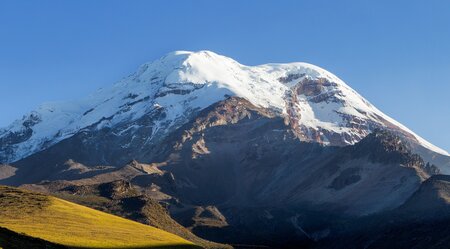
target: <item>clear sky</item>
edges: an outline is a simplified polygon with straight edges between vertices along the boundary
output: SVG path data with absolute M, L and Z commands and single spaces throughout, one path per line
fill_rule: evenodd
M 233 58 L 244 64 L 253 65 L 271 62 L 285 62 L 302 61 L 316 64 L 336 74 L 385 113 L 396 119 L 436 145 L 450 152 L 450 1 L 429 0 L 425 1 L 359 0 L 270 1 L 256 0 L 232 1 L 168 0 L 140 1 L 64 0 L 46 1 L 0 0 L 0 126 L 4 126 L 46 101 L 76 99 L 87 95 L 100 87 L 110 85 L 133 71 L 142 63 L 156 59 L 173 50 L 210 50 Z

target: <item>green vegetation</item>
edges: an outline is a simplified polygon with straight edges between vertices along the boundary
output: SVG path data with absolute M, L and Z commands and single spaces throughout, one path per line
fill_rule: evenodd
M 54 243 L 74 248 L 156 248 L 160 247 L 169 248 L 199 248 L 190 242 L 177 236 L 159 229 L 112 215 L 53 197 L 21 190 L 15 188 L 0 186 L 0 226 L 17 233 L 38 238 Z

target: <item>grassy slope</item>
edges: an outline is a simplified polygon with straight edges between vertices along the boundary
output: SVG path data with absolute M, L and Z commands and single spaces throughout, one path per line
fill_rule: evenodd
M 163 207 L 155 202 L 147 204 L 141 211 L 137 212 L 120 208 L 120 204 L 114 204 L 109 200 L 105 198 L 89 195 L 85 195 L 81 196 L 57 193 L 55 196 L 62 199 L 89 207 L 129 219 L 137 221 L 144 224 L 147 224 L 160 229 L 179 236 L 193 242 L 201 247 L 213 249 L 220 248 L 233 248 L 228 245 L 220 244 L 205 240 L 198 237 L 193 234 L 187 229 L 174 221 Z M 142 213 L 143 217 L 139 217 Z
M 21 233 L 71 247 L 84 248 L 148 248 L 181 245 L 185 248 L 194 247 L 192 243 L 177 236 L 152 227 L 148 226 L 122 218 L 85 207 L 56 198 L 8 187 L 0 186 L 0 227 L 4 227 L 15 232 Z

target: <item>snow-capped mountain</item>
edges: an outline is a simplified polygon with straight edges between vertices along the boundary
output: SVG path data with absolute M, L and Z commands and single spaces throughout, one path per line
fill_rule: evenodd
M 450 174 L 450 157 L 448 153 L 432 145 L 376 108 L 336 76 L 316 66 L 305 63 L 273 64 L 245 66 L 229 58 L 206 51 L 194 52 L 173 52 L 153 62 L 142 65 L 136 72 L 108 88 L 101 89 L 82 100 L 57 103 L 47 103 L 0 131 L 0 184 L 29 187 L 41 191 L 61 191 L 67 196 L 78 193 L 84 196 L 93 185 L 123 183 L 117 186 L 135 186 L 140 195 L 162 202 L 173 218 L 207 239 L 228 238 L 225 242 L 235 244 L 250 244 L 261 243 L 284 248 L 280 243 L 299 245 L 286 238 L 301 242 L 332 237 L 360 217 L 365 227 L 368 223 L 366 217 L 376 214 L 381 223 L 392 224 L 391 213 L 406 204 L 414 207 L 429 207 L 429 199 L 416 197 L 433 195 L 437 210 L 448 210 L 448 203 L 427 188 L 428 179 L 432 179 L 432 187 L 441 185 L 441 173 Z M 136 210 L 149 210 L 113 200 L 131 217 L 140 217 Z M 141 197 L 137 199 L 124 195 L 129 203 L 141 202 Z M 448 217 L 432 213 L 432 217 Z M 428 194 L 421 194 L 424 188 Z M 440 192 L 446 188 L 436 188 Z
M 417 152 L 427 151 L 439 156 L 450 156 L 447 152 L 431 144 L 407 128 L 381 112 L 336 76 L 319 67 L 305 63 L 269 64 L 254 66 L 243 65 L 229 58 L 207 51 L 192 52 L 178 51 L 169 54 L 153 62 L 144 64 L 134 73 L 108 88 L 101 89 L 83 100 L 57 103 L 47 103 L 0 131 L 0 163 L 11 163 L 43 150 L 67 138 L 88 130 L 93 131 L 105 128 L 115 128 L 113 136 L 129 136 L 130 143 L 139 138 L 142 144 L 150 144 L 162 138 L 180 126 L 188 122 L 195 113 L 217 102 L 232 96 L 244 98 L 256 106 L 268 109 L 285 120 L 286 125 L 290 126 L 300 140 L 340 146 L 353 144 L 359 141 L 375 129 L 382 128 L 394 131 L 409 141 Z M 147 129 L 145 137 L 136 135 L 143 127 Z M 147 116 L 147 122 L 136 122 Z M 440 168 L 445 172 L 450 172 L 447 168 Z M 123 148 L 131 145 L 121 144 Z

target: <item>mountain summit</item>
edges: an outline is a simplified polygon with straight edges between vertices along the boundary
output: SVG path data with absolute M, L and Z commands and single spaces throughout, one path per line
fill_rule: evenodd
M 36 110 L 26 115 L 0 131 L 0 163 L 12 163 L 50 147 L 63 140 L 84 132 L 105 129 L 112 129 L 116 137 L 127 136 L 129 141 L 119 145 L 125 148 L 135 145 L 144 146 L 159 141 L 172 131 L 186 123 L 198 112 L 213 104 L 232 96 L 241 97 L 258 107 L 267 109 L 283 119 L 300 140 L 334 146 L 342 146 L 354 144 L 378 128 L 391 130 L 411 143 L 413 151 L 422 155 L 426 161 L 436 162 L 443 172 L 450 172 L 450 165 L 440 163 L 442 159 L 450 156 L 447 152 L 431 144 L 398 122 L 384 114 L 337 77 L 331 73 L 319 67 L 305 63 L 269 64 L 254 66 L 243 65 L 232 59 L 209 51 L 190 52 L 179 51 L 170 53 L 155 61 L 144 64 L 134 73 L 108 88 L 101 89 L 84 99 L 76 101 L 43 104 Z

